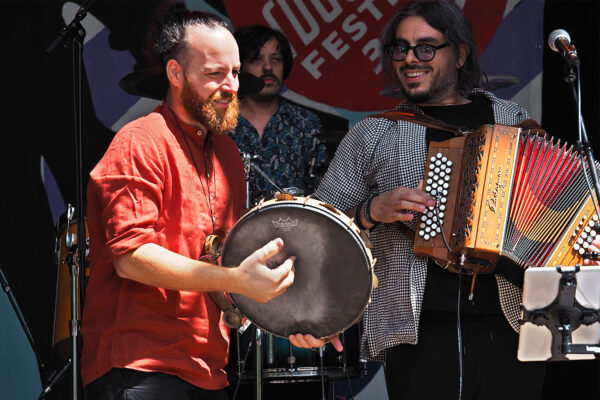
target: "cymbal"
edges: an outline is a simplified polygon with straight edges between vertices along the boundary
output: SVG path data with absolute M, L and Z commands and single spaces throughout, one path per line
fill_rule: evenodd
M 166 96 L 168 82 L 162 71 L 159 68 L 152 67 L 138 69 L 122 78 L 119 82 L 119 87 L 129 94 L 161 100 Z M 240 86 L 238 92 L 238 97 L 243 97 L 249 94 L 260 92 L 264 86 L 263 80 L 247 72 L 239 72 L 239 78 Z
M 336 143 L 340 143 L 343 138 L 347 132 L 348 131 L 324 131 L 317 133 L 315 136 L 318 138 L 322 139 L 326 142 Z
M 516 77 L 507 75 L 489 74 L 485 74 L 483 79 L 479 87 L 487 90 L 492 91 L 508 87 L 517 84 L 520 80 Z M 391 86 L 387 87 L 380 91 L 380 94 L 387 97 L 398 99 L 403 99 L 404 95 L 399 85 L 396 84 Z

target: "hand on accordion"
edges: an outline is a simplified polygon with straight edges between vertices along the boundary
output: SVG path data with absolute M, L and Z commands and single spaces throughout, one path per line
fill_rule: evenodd
M 583 265 L 589 266 L 593 266 L 600 265 L 600 260 L 598 256 L 600 252 L 600 235 L 596 235 L 594 239 L 588 248 L 587 251 L 591 253 L 596 253 L 595 257 L 588 259 L 584 259 L 583 261 Z
M 398 221 L 409 221 L 413 219 L 413 214 L 407 211 L 423 212 L 426 208 L 436 205 L 435 199 L 422 190 L 422 179 L 415 188 L 409 188 L 400 186 L 390 191 L 382 193 L 374 198 L 372 202 L 370 211 L 372 219 L 379 222 L 390 223 Z

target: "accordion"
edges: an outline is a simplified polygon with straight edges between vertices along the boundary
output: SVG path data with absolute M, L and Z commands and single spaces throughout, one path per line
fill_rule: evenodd
M 485 125 L 467 134 L 441 142 L 430 142 L 423 186 L 425 191 L 437 199 L 437 204 L 419 215 L 414 245 L 415 254 L 431 258 L 439 264 L 456 272 L 460 264 L 469 273 L 490 273 L 501 256 L 506 256 L 524 268 L 543 266 L 573 266 L 583 261 L 589 245 L 598 233 L 598 214 L 590 191 L 591 183 L 587 161 L 574 148 L 539 131 L 501 125 Z

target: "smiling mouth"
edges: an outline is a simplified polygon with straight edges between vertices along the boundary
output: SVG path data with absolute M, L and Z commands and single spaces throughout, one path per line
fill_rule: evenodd
M 213 102 L 219 105 L 223 106 L 227 106 L 231 103 L 231 99 L 215 99 L 217 100 L 213 100 Z
M 414 78 L 422 76 L 428 73 L 425 71 L 415 72 L 417 71 L 413 71 L 411 72 L 406 72 L 405 75 L 409 78 Z

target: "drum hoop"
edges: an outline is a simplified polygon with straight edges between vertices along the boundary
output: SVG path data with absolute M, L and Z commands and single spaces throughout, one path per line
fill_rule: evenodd
M 330 219 L 341 226 L 345 227 L 362 252 L 366 263 L 370 272 L 369 276 L 367 301 L 346 326 L 327 336 L 318 339 L 326 339 L 340 334 L 359 321 L 370 302 L 373 290 L 373 275 L 374 271 L 373 267 L 374 261 L 370 250 L 360 235 L 360 230 L 349 216 L 336 209 L 337 213 L 328 208 L 328 204 L 309 197 L 297 197 L 293 200 L 279 200 L 275 199 L 262 202 L 251 209 L 238 220 L 228 233 L 222 248 L 221 259 L 226 253 L 230 242 L 228 239 L 248 220 L 266 210 L 274 208 L 282 208 L 286 206 L 298 207 L 310 209 L 328 217 Z M 226 293 L 233 306 L 243 314 L 245 315 L 243 309 L 239 307 L 231 293 Z M 253 323 L 266 332 L 281 337 L 280 335 L 257 323 L 246 316 L 247 320 Z

